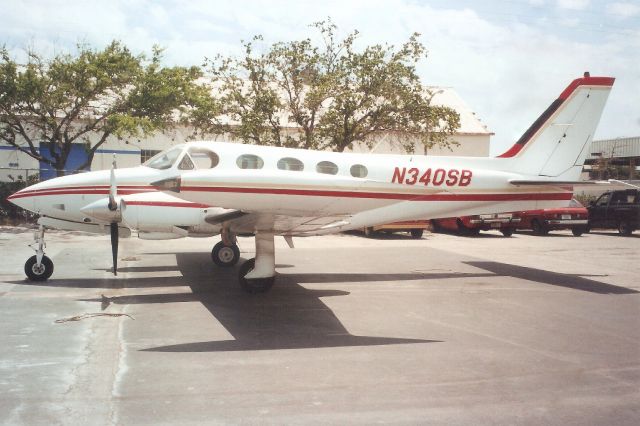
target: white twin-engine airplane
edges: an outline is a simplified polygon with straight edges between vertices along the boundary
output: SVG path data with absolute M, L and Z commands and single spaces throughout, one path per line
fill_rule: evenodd
M 232 266 L 240 259 L 235 235 L 255 235 L 256 256 L 239 267 L 239 281 L 248 292 L 265 292 L 273 285 L 275 277 L 274 235 L 282 235 L 292 247 L 292 237 L 326 234 L 404 220 L 437 218 L 567 206 L 579 178 L 592 138 L 614 80 L 608 77 L 592 77 L 586 72 L 584 77 L 574 80 L 508 151 L 496 158 L 438 157 L 410 155 L 353 154 L 212 142 L 194 142 L 176 146 L 159 154 L 140 167 L 114 170 L 93 172 L 56 178 L 26 188 L 8 197 L 12 202 L 41 216 L 34 246 L 36 254 L 25 263 L 25 272 L 31 280 L 46 280 L 53 271 L 53 263 L 44 254 L 44 227 L 95 232 L 109 224 L 111 236 L 114 273 L 116 273 L 119 228 L 128 234 L 134 229 L 140 238 L 163 239 L 221 234 L 222 240 L 212 250 L 213 261 L 220 266 Z

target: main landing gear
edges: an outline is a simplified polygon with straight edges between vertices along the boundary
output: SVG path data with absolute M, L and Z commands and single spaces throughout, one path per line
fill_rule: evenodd
M 45 229 L 43 225 L 39 225 L 39 229 L 34 234 L 34 243 L 29 245 L 35 250 L 36 254 L 28 259 L 25 264 L 24 271 L 30 281 L 45 281 L 52 275 L 54 268 L 53 262 L 44 253 L 44 249 L 46 245 L 44 238 Z
M 259 232 L 255 234 L 256 252 L 256 257 L 245 262 L 239 269 L 239 281 L 244 290 L 250 293 L 263 293 L 268 291 L 273 285 L 275 281 L 275 259 L 274 234 L 270 232 Z
M 248 260 L 241 265 L 238 272 L 238 279 L 241 286 L 246 292 L 254 294 L 267 292 L 273 285 L 275 281 L 275 258 L 274 235 L 272 232 L 259 232 L 255 233 L 256 253 L 256 257 Z M 223 229 L 221 234 L 223 239 L 213 247 L 211 254 L 213 262 L 220 267 L 230 267 L 236 265 L 240 257 L 240 252 L 236 242 L 236 237 L 227 229 Z

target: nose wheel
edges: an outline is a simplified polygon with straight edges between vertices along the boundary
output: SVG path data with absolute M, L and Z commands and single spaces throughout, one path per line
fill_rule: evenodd
M 215 264 L 221 267 L 230 267 L 235 265 L 238 261 L 240 256 L 240 252 L 237 244 L 232 244 L 228 245 L 221 241 L 213 247 L 211 254 L 212 259 Z
M 48 257 L 43 255 L 40 263 L 38 265 L 37 256 L 35 255 L 30 257 L 25 264 L 24 269 L 25 273 L 30 281 L 44 281 L 48 279 L 52 274 L 54 270 L 54 266 L 52 261 Z
M 34 242 L 30 246 L 35 250 L 36 254 L 28 259 L 24 267 L 24 271 L 30 281 L 43 281 L 48 279 L 52 275 L 54 268 L 53 262 L 44 253 L 44 249 L 46 246 L 44 239 L 45 229 L 43 225 L 39 225 L 39 229 L 34 233 Z

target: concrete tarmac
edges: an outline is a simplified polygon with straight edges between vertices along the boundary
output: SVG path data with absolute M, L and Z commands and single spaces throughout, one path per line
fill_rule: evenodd
M 490 231 L 477 238 L 428 233 L 421 241 L 402 236 L 367 239 L 355 234 L 295 239 L 296 249 L 289 249 L 281 238 L 276 239 L 278 280 L 271 292 L 261 295 L 245 295 L 236 282 L 236 268 L 222 269 L 211 264 L 210 251 L 218 238 L 162 241 L 121 240 L 119 275 L 111 276 L 109 237 L 60 232 L 47 232 L 47 253 L 55 263 L 55 273 L 47 283 L 26 282 L 22 269 L 31 252 L 31 230 L 1 227 L 0 238 L 0 424 L 313 424 L 561 424 L 565 425 L 640 424 L 640 232 L 627 239 L 605 231 L 576 238 L 568 232 L 556 232 L 546 238 L 520 233 L 508 239 Z M 253 258 L 253 239 L 240 238 L 242 258 Z M 74 321 L 56 322 L 86 314 L 127 314 L 116 316 L 90 316 Z

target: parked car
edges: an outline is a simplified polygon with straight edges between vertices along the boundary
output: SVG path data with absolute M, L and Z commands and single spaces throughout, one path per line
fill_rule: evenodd
M 415 239 L 420 239 L 423 235 L 424 230 L 429 227 L 429 221 L 425 220 L 417 220 L 413 221 L 406 221 L 364 228 L 365 236 L 370 237 L 374 236 L 376 233 L 381 232 L 391 233 L 396 232 L 407 232 Z
M 620 234 L 626 236 L 630 235 L 640 227 L 640 191 L 636 189 L 628 189 L 626 190 L 610 191 L 603 194 L 594 202 L 590 203 L 589 208 L 589 228 L 602 228 L 617 229 Z
M 479 235 L 480 231 L 494 230 L 498 230 L 506 237 L 510 237 L 513 233 L 517 225 L 520 221 L 520 218 L 512 213 L 502 213 L 498 214 L 486 214 L 469 216 L 434 219 L 431 222 L 433 232 L 444 232 L 442 231 L 456 232 L 462 235 L 473 236 Z
M 540 209 L 518 212 L 521 219 L 516 229 L 531 229 L 535 235 L 546 235 L 552 230 L 571 229 L 574 236 L 579 236 L 588 231 L 588 211 L 581 203 L 572 198 L 567 208 Z

